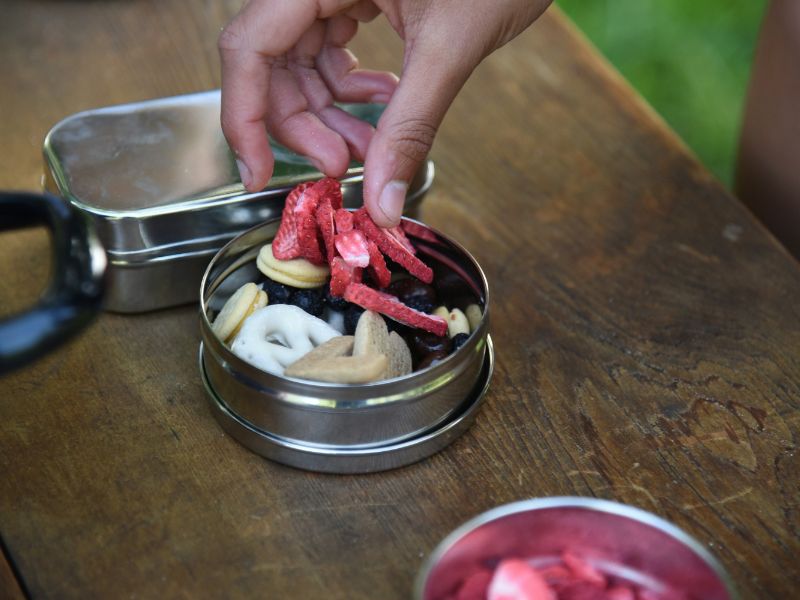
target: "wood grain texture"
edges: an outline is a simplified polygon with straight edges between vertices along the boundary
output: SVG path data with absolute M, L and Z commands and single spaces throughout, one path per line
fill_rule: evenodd
M 492 506 L 528 497 L 574 495 L 611 498 L 655 512 L 690 532 L 721 559 L 744 599 L 789 598 L 800 586 L 800 457 L 797 450 L 800 421 L 800 269 L 740 204 L 723 190 L 654 114 L 555 10 L 481 65 L 453 104 L 433 148 L 438 180 L 422 208 L 422 218 L 470 248 L 485 270 L 492 290 L 492 332 L 497 348 L 497 368 L 487 400 L 474 426 L 448 449 L 417 465 L 370 476 L 329 476 L 300 472 L 259 458 L 224 435 L 210 416 L 197 370 L 198 325 L 195 306 L 136 316 L 104 315 L 81 337 L 35 365 L 0 379 L 0 533 L 28 589 L 37 598 L 175 597 L 406 598 L 424 557 L 455 526 Z M 6 151 L 0 166 L 0 188 L 37 189 L 41 180 L 41 139 L 54 122 L 80 109 L 217 87 L 219 80 L 214 38 L 239 3 L 214 0 L 63 1 L 6 1 L 0 26 L 0 124 Z M 47 271 L 46 235 L 26 232 L 0 235 L 0 299 L 17 309 L 35 296 Z M 369 67 L 399 67 L 402 48 L 382 21 L 364 27 L 355 45 Z

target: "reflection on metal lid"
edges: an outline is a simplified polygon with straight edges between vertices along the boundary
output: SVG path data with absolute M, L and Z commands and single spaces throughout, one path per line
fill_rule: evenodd
M 74 204 L 89 212 L 110 217 L 124 216 L 143 217 L 177 209 L 177 205 L 216 202 L 245 195 L 233 157 L 223 136 L 219 125 L 220 95 L 218 90 L 86 111 L 64 119 L 49 132 L 44 142 L 44 154 L 57 191 Z M 319 177 L 320 173 L 305 159 L 274 143 L 275 171 L 267 189 L 291 187 L 298 182 Z M 379 105 L 346 105 L 344 109 L 374 125 L 384 108 Z M 353 163 L 347 176 L 361 175 L 361 165 Z

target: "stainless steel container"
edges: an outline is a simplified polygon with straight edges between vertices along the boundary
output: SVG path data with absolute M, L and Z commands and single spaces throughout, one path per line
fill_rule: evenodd
M 232 353 L 212 332 L 210 315 L 219 309 L 232 292 L 244 283 L 261 279 L 255 265 L 255 258 L 260 248 L 275 236 L 279 222 L 275 220 L 252 229 L 231 241 L 210 263 L 203 279 L 201 289 L 202 368 L 211 394 L 232 414 L 250 427 L 290 445 L 333 452 L 386 447 L 419 437 L 446 424 L 471 397 L 476 403 L 484 391 L 492 366 L 486 367 L 489 315 L 489 296 L 487 282 L 479 266 L 466 250 L 436 230 L 423 226 L 426 240 L 412 237 L 420 256 L 435 270 L 435 278 L 451 286 L 454 295 L 471 296 L 484 307 L 482 320 L 465 345 L 434 366 L 403 377 L 368 384 L 350 385 L 319 383 L 273 375 L 259 370 Z
M 535 567 L 546 567 L 558 562 L 562 552 L 572 551 L 584 558 L 589 565 L 604 573 L 632 583 L 649 592 L 652 598 L 680 597 L 689 600 L 735 600 L 737 596 L 729 576 L 702 544 L 672 524 L 650 513 L 624 504 L 591 498 L 569 497 L 553 497 L 523 501 L 499 507 L 478 516 L 461 526 L 444 539 L 428 558 L 417 577 L 414 596 L 418 600 L 441 600 L 451 597 L 468 575 L 479 569 L 492 569 L 503 558 L 520 558 Z M 683 595 L 669 595 L 670 591 Z
M 253 226 L 279 215 L 288 191 L 299 182 L 318 178 L 322 175 L 303 158 L 278 145 L 272 145 L 277 167 L 267 189 L 252 195 L 243 189 L 234 161 L 219 126 L 220 99 L 219 90 L 80 112 L 54 125 L 44 141 L 46 187 L 86 215 L 94 225 L 108 256 L 105 309 L 117 312 L 140 312 L 197 301 L 196 286 L 210 258 L 229 240 Z M 362 166 L 354 163 L 342 180 L 346 206 L 361 205 Z M 410 186 L 407 210 L 413 211 L 433 181 L 433 165 L 428 161 Z M 374 124 L 383 109 L 377 105 L 348 105 L 344 109 Z

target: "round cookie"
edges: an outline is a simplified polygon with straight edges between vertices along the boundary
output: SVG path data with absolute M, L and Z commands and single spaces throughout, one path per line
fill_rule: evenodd
M 243 285 L 228 299 L 220 312 L 215 319 L 212 325 L 212 331 L 217 335 L 219 339 L 226 343 L 235 336 L 244 320 L 258 308 L 265 306 L 268 300 L 267 294 L 254 283 L 250 282 Z
M 326 265 L 316 265 L 305 259 L 301 258 L 286 260 L 280 260 L 274 257 L 272 250 L 272 244 L 267 244 L 260 249 L 256 262 L 257 268 L 264 274 L 274 280 L 289 286 L 300 288 L 314 288 L 325 284 L 330 274 L 330 268 Z

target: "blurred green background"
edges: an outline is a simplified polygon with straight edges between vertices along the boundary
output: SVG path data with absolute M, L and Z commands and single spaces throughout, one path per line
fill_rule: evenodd
M 741 117 L 752 58 L 762 15 L 766 5 L 765 0 L 557 0 L 560 6 L 686 142 L 707 166 L 729 187 L 732 183 Z

